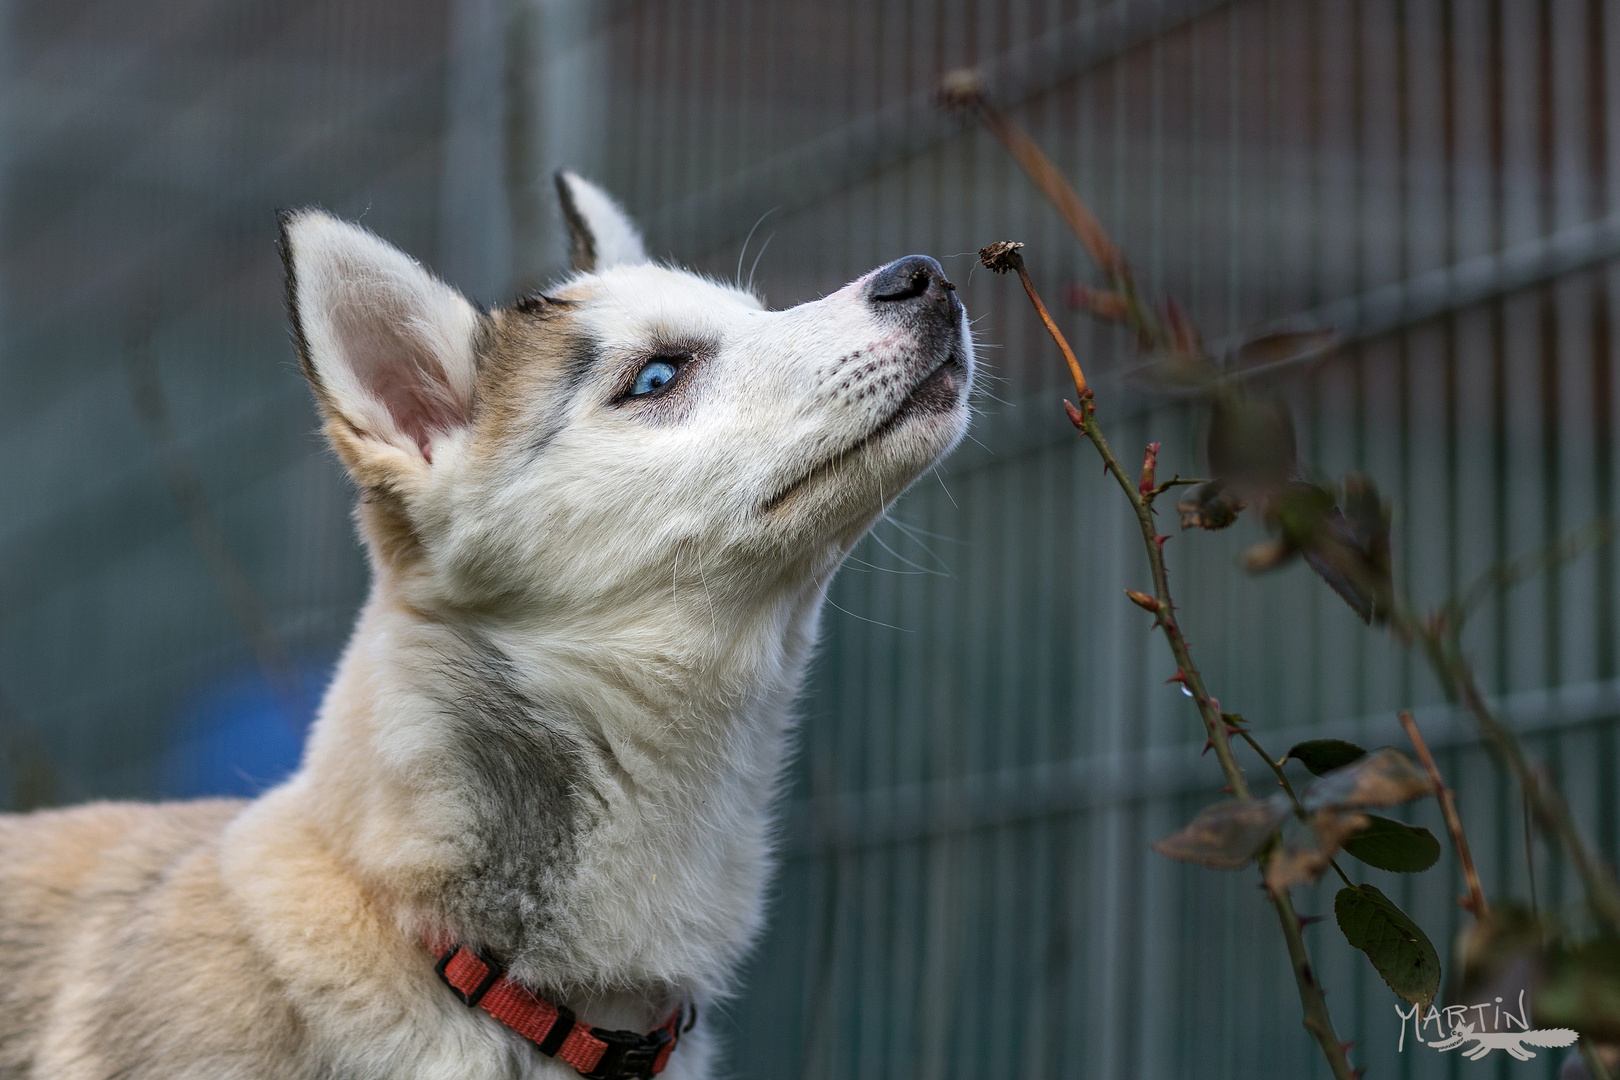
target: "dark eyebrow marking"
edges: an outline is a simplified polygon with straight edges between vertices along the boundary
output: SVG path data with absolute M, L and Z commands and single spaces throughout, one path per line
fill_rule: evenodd
M 591 335 L 581 332 L 571 336 L 564 368 L 564 381 L 570 398 L 579 392 L 585 378 L 601 359 L 601 343 Z
M 556 307 L 566 307 L 576 305 L 578 301 L 564 298 L 554 297 L 541 293 L 535 293 L 520 298 L 513 303 L 512 309 L 527 315 L 536 316 L 543 316 L 551 314 L 547 308 Z
M 547 406 L 545 419 L 529 441 L 528 450 L 531 460 L 540 457 L 566 425 L 567 416 L 574 402 L 582 391 L 588 377 L 601 360 L 601 344 L 596 338 L 583 332 L 570 335 L 552 402 Z

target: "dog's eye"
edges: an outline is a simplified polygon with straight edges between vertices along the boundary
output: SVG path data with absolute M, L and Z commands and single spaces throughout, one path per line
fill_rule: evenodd
M 662 390 L 676 377 L 678 370 L 675 364 L 667 360 L 660 359 L 651 361 L 644 365 L 637 374 L 629 394 L 630 398 L 654 394 Z

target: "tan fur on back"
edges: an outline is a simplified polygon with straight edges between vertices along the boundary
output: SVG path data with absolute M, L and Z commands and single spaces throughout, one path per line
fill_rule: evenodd
M 130 985 L 121 971 L 142 973 L 135 985 L 157 999 L 212 983 L 205 973 L 231 961 L 253 963 L 248 943 L 232 939 L 230 918 L 223 911 L 217 856 L 222 829 L 245 805 L 231 800 L 159 805 L 104 804 L 0 818 L 0 925 L 8 974 L 0 983 L 0 1056 L 9 1076 L 23 1076 L 33 1060 L 50 1065 L 40 1073 L 62 1077 L 111 1075 L 115 1067 L 98 1052 L 97 1042 L 77 1037 L 82 1025 L 116 1041 L 107 1057 L 121 1061 L 131 1040 L 146 1041 L 159 1033 L 128 1029 L 131 1021 L 149 1014 L 142 1004 L 119 1000 L 115 987 Z
M 499 958 L 510 978 L 596 1027 L 646 1032 L 725 996 L 764 921 L 776 794 L 826 586 L 849 550 L 892 499 L 963 436 L 973 361 L 965 314 L 935 262 L 902 258 L 817 301 L 774 313 L 746 292 L 646 261 L 639 234 L 603 192 L 564 176 L 569 222 L 590 268 L 544 295 L 486 314 L 378 237 L 313 210 L 286 215 L 282 234 L 296 340 L 333 448 L 360 490 L 357 516 L 374 572 L 372 590 L 323 700 L 296 773 L 255 801 L 101 805 L 0 818 L 0 1080 L 573 1080 L 575 1071 L 447 990 L 424 941 L 455 940 Z M 713 1026 L 701 1022 L 681 1039 L 661 1080 L 700 1080 L 713 1072 Z

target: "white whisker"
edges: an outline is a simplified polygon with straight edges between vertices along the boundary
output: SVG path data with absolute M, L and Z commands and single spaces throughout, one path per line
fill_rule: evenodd
M 753 235 L 762 222 L 780 207 L 773 207 L 762 214 L 750 229 L 739 253 L 736 271 L 736 282 L 738 288 L 742 288 L 741 267 Z M 753 278 L 751 272 L 750 283 Z
M 748 291 L 752 292 L 754 287 L 755 274 L 759 263 L 774 238 L 774 232 L 767 237 L 750 268 L 750 274 L 748 284 Z

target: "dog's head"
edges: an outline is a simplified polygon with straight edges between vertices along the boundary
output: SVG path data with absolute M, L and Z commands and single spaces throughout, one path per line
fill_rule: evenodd
M 363 492 L 362 519 L 378 569 L 403 584 L 415 606 L 587 613 L 688 599 L 709 605 L 802 586 L 831 570 L 885 506 L 956 443 L 966 428 L 973 357 L 964 311 L 937 263 L 915 255 L 881 267 L 821 300 L 772 312 L 746 291 L 648 261 L 636 229 L 603 192 L 566 174 L 558 183 L 573 240 L 576 274 L 550 290 L 485 314 L 402 253 L 365 230 L 313 210 L 284 214 L 282 242 L 299 351 L 326 419 L 328 437 Z

